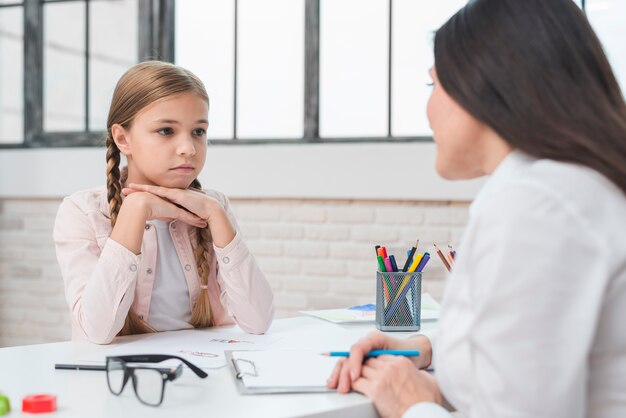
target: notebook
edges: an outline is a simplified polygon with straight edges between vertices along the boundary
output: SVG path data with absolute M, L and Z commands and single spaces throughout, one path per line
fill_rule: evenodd
M 338 358 L 324 356 L 318 351 L 290 350 L 260 350 L 256 351 L 225 351 L 226 357 L 231 366 L 240 394 L 326 392 L 330 391 L 326 386 L 326 382 L 335 366 Z

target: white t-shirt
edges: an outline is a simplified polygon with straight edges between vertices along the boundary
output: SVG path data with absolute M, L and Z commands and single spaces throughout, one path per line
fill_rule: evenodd
M 157 256 L 155 276 L 148 316 L 148 324 L 158 331 L 167 331 L 193 328 L 191 324 L 191 305 L 189 291 L 184 272 L 175 248 L 169 229 L 169 223 L 165 221 L 155 220 L 151 221 L 155 228 L 157 237 Z

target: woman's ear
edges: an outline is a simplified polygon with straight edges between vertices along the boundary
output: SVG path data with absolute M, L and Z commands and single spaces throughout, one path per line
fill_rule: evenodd
M 113 140 L 117 146 L 120 151 L 127 157 L 131 154 L 130 145 L 128 139 L 128 132 L 124 127 L 119 124 L 113 124 L 111 127 L 111 132 Z

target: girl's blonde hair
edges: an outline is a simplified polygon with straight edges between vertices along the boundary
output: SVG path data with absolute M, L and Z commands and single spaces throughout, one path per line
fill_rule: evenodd
M 203 84 L 194 74 L 183 68 L 169 63 L 157 61 L 146 61 L 133 66 L 121 77 L 114 91 L 107 122 L 106 143 L 107 150 L 106 157 L 107 195 L 111 225 L 114 228 L 122 202 L 121 191 L 127 176 L 127 170 L 120 171 L 120 151 L 113 139 L 111 129 L 115 123 L 129 129 L 136 115 L 147 106 L 159 100 L 181 93 L 196 93 L 208 103 L 209 99 Z M 209 261 L 211 236 L 208 227 L 196 229 L 197 244 L 194 254 L 198 270 L 201 292 L 192 311 L 191 325 L 198 328 L 208 327 L 212 325 L 212 318 L 207 286 L 210 265 Z M 118 335 L 145 333 L 155 331 L 130 308 L 124 326 Z M 201 184 L 196 178 L 189 187 L 201 191 Z

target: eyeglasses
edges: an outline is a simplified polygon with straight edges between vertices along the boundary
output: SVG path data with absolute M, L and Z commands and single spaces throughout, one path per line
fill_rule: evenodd
M 150 406 L 159 406 L 163 401 L 165 385 L 167 381 L 173 381 L 182 374 L 182 363 L 175 367 L 167 367 L 157 368 L 138 365 L 131 366 L 127 363 L 159 363 L 166 360 L 175 359 L 179 360 L 186 365 L 200 378 L 206 378 L 208 374 L 188 361 L 180 357 L 171 355 L 126 355 L 124 356 L 110 356 L 106 358 L 106 363 L 107 381 L 110 392 L 116 396 L 120 395 L 129 379 L 132 379 L 133 387 L 137 398 L 143 403 Z

